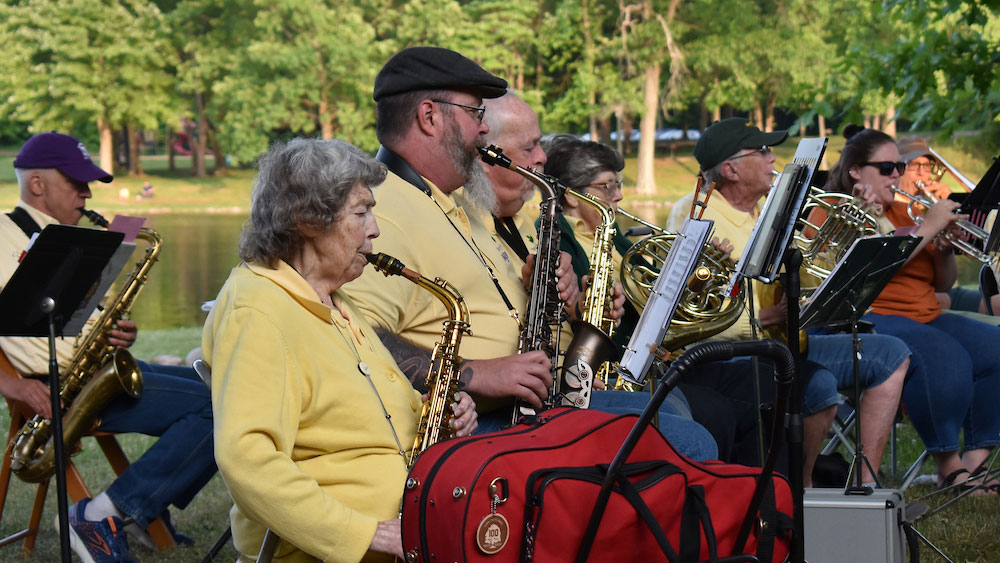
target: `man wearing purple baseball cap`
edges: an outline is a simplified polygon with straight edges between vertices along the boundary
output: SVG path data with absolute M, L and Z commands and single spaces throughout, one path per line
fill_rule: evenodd
M 210 393 L 192 368 L 154 365 L 139 361 L 145 389 L 141 398 L 117 397 L 101 413 L 97 430 L 116 432 L 136 432 L 161 437 L 101 494 L 92 499 L 85 499 L 70 507 L 71 545 L 84 562 L 131 562 L 125 531 L 132 533 L 143 543 L 155 548 L 145 529 L 158 517 L 165 516 L 169 527 L 169 504 L 184 508 L 215 473 Z M 69 135 L 52 132 L 35 135 L 24 144 L 13 163 L 20 191 L 20 201 L 12 212 L 0 216 L 0 285 L 11 278 L 32 235 L 50 224 L 76 225 L 91 194 L 89 181 L 111 182 L 113 176 L 94 164 L 82 142 Z M 48 341 L 43 338 L 0 338 L 0 348 L 22 378 L 0 372 L 0 395 L 23 402 L 43 416 L 51 418 L 48 387 L 33 375 L 48 373 Z M 135 322 L 121 319 L 107 337 L 112 346 L 129 347 L 138 337 Z M 60 371 L 68 369 L 81 337 L 56 339 L 56 349 Z M 83 331 L 91 330 L 99 313 L 94 313 Z M 190 543 L 190 538 L 174 533 L 176 541 Z

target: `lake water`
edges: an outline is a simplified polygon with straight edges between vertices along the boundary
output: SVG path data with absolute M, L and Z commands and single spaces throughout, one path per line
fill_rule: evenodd
M 247 216 L 232 214 L 153 214 L 148 217 L 146 225 L 158 231 L 163 239 L 159 260 L 150 271 L 149 280 L 132 310 L 132 317 L 144 331 L 180 327 L 202 326 L 207 314 L 200 309 L 202 303 L 215 297 L 232 269 L 238 262 L 237 247 L 240 230 Z
M 154 214 L 148 218 L 147 225 L 157 230 L 163 238 L 163 245 L 159 261 L 151 270 L 149 280 L 132 310 L 132 318 L 145 330 L 201 326 L 207 316 L 200 308 L 202 303 L 215 297 L 234 266 L 238 263 L 237 247 L 240 230 L 247 216 L 234 214 Z M 964 286 L 977 287 L 980 263 L 960 255 L 959 260 L 959 280 Z M 669 211 L 667 206 L 634 207 L 630 212 L 657 225 L 664 225 Z

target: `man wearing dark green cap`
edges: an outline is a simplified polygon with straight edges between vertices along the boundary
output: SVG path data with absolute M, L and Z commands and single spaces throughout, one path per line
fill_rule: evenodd
M 715 183 L 715 190 L 708 202 L 703 218 L 713 220 L 716 236 L 732 247 L 731 258 L 738 260 L 749 238 L 771 184 L 776 157 L 770 148 L 787 139 L 787 130 L 765 133 L 744 118 L 730 118 L 715 123 L 704 132 L 696 145 L 694 153 L 706 183 Z M 898 404 L 910 353 L 903 341 L 887 335 L 865 334 L 863 338 L 865 354 L 860 361 L 858 373 L 864 393 L 860 410 L 864 449 L 873 468 L 877 472 Z M 838 390 L 853 388 L 854 378 L 851 335 L 811 335 L 808 340 L 807 363 L 815 367 L 807 382 L 802 412 L 807 415 L 804 419 L 804 483 L 808 488 L 812 482 L 811 472 L 822 443 L 834 419 L 839 398 Z M 764 305 L 756 314 L 761 327 L 779 327 L 785 324 L 787 310 L 784 298 L 776 299 L 775 286 L 754 285 L 755 302 Z M 752 338 L 749 315 L 744 314 L 735 324 L 714 338 L 729 340 L 748 340 Z M 667 225 L 670 230 L 679 230 L 691 207 L 692 194 L 675 203 Z M 865 483 L 873 483 L 875 479 L 867 467 L 862 467 L 862 476 Z

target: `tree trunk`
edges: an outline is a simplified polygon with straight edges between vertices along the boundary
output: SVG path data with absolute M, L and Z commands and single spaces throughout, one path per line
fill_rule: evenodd
M 210 125 L 207 132 L 209 145 L 214 157 L 214 162 L 215 164 L 213 173 L 217 176 L 225 175 L 228 168 L 222 148 L 214 132 L 213 128 Z
M 817 118 L 818 120 L 819 136 L 827 136 L 827 131 L 826 118 L 822 115 L 818 115 Z
M 658 63 L 653 63 L 645 70 L 643 87 L 644 113 L 640 122 L 640 132 L 637 181 L 637 190 L 639 194 L 652 195 L 656 193 L 656 187 L 654 175 L 655 141 L 655 130 L 658 107 L 659 82 L 661 69 Z
M 894 105 L 891 105 L 886 111 L 883 118 L 883 130 L 886 134 L 895 138 L 897 134 L 897 129 L 896 120 L 894 119 L 896 111 Z
M 322 138 L 326 140 L 334 139 L 334 124 L 329 102 L 325 94 L 323 94 L 320 101 L 319 108 L 319 118 Z
M 168 170 L 172 172 L 176 170 L 175 156 L 176 156 L 174 147 L 175 141 L 175 136 L 174 132 L 168 129 L 167 138 L 168 164 Z
M 763 130 L 766 132 L 772 132 L 774 129 L 774 109 L 775 105 L 773 99 L 769 98 L 764 109 L 764 125 Z
M 605 117 L 598 120 L 597 124 L 598 138 L 594 140 L 604 143 L 608 143 L 610 141 L 611 123 L 610 117 Z
M 616 149 L 623 157 L 625 154 L 625 143 L 623 137 L 627 134 L 626 131 L 625 115 L 623 106 L 619 105 L 615 107 L 615 112 L 617 127 Z
M 106 118 L 99 118 L 97 123 L 99 135 L 99 149 L 100 167 L 110 174 L 114 174 L 114 154 L 113 135 L 111 127 Z
M 140 158 L 140 136 L 137 130 L 132 126 L 126 126 L 129 141 L 128 145 L 129 151 L 129 163 L 130 165 L 129 174 L 135 176 L 140 176 L 144 175 Z
M 194 167 L 194 173 L 196 177 L 203 177 L 207 175 L 207 169 L 205 160 L 205 156 L 207 141 L 207 119 L 203 99 L 201 92 L 194 92 L 197 116 L 197 124 L 196 122 L 197 135 L 192 135 L 189 141 L 191 149 Z
M 751 122 L 759 128 L 763 129 L 765 125 L 764 122 L 764 112 L 762 107 L 759 101 L 755 101 L 754 106 L 752 112 Z

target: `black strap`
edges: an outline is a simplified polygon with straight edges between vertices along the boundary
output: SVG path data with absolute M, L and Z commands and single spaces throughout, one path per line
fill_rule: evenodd
M 761 531 L 758 539 L 757 556 L 760 561 L 772 561 L 775 545 L 775 539 L 779 531 L 778 514 L 776 504 L 774 481 L 772 478 L 765 491 L 764 496 L 761 501 L 760 512 L 761 520 L 764 525 Z
M 17 207 L 11 212 L 7 213 L 7 215 L 29 238 L 34 234 L 41 231 L 41 227 L 30 215 L 23 207 Z
M 514 251 L 522 261 L 526 261 L 529 252 L 516 226 L 512 217 L 500 218 L 493 216 L 496 231 L 500 236 Z
M 664 531 L 649 508 L 647 504 L 641 497 L 633 485 L 626 476 L 620 475 L 618 481 L 623 497 L 632 505 L 636 512 L 642 519 L 656 540 L 663 553 L 671 563 L 676 562 L 680 563 L 680 558 L 670 544 Z
M 680 557 L 685 561 L 698 561 L 700 557 L 702 530 L 709 552 L 709 561 L 716 561 L 718 557 L 718 542 L 711 519 L 710 511 L 705 495 L 704 487 L 700 485 L 692 485 L 687 487 L 683 509 L 680 533 Z
M 386 165 L 387 168 L 398 176 L 419 189 L 428 195 L 431 195 L 431 190 L 422 177 L 415 169 L 398 154 L 384 146 L 381 146 L 376 154 L 375 159 Z

